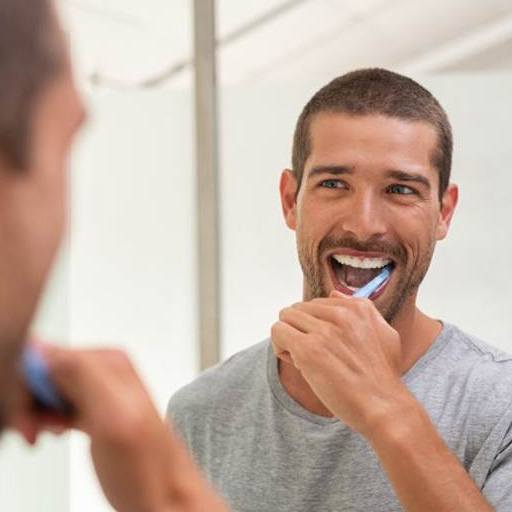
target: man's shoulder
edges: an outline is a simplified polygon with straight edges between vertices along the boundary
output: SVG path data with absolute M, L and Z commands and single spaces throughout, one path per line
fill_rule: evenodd
M 167 416 L 175 421 L 189 414 L 196 414 L 198 410 L 207 413 L 218 408 L 220 404 L 224 405 L 228 401 L 232 403 L 239 399 L 243 399 L 245 394 L 254 390 L 255 386 L 261 385 L 265 380 L 267 355 L 269 340 L 265 340 L 237 353 L 215 366 L 206 370 L 194 380 L 177 391 L 171 398 L 168 405 Z
M 470 364 L 473 364 L 483 372 L 488 371 L 492 374 L 507 371 L 512 368 L 512 354 L 505 351 L 499 348 L 492 343 L 484 340 L 453 325 L 448 324 L 447 328 L 449 332 L 451 352 L 455 360 L 462 361 L 466 361 Z
M 492 402 L 496 405 L 501 402 L 502 407 L 510 406 L 512 396 L 512 354 L 511 354 L 476 336 L 467 333 L 455 326 L 449 324 L 450 342 L 443 353 L 445 362 L 451 368 L 450 373 L 455 381 L 464 381 L 467 387 L 475 394 L 484 397 L 492 398 Z
M 484 340 L 472 334 L 466 332 L 453 324 L 447 324 L 447 328 L 452 339 L 454 341 L 461 346 L 463 346 L 481 360 L 489 361 L 493 363 L 507 363 L 512 362 L 512 354 L 505 351 L 497 347 L 492 343 Z

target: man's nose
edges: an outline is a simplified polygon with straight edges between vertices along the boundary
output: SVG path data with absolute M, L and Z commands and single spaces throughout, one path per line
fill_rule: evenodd
M 378 238 L 387 232 L 385 213 L 378 199 L 370 194 L 356 194 L 348 204 L 342 215 L 342 228 L 347 234 L 349 233 L 355 238 L 362 241 L 366 241 L 374 238 Z

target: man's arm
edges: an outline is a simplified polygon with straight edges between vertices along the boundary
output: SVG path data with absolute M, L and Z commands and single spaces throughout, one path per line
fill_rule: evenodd
M 402 505 L 407 512 L 424 512 L 428 511 L 445 512 L 490 512 L 494 510 L 483 496 L 456 456 L 452 453 L 438 433 L 427 414 L 417 401 L 412 396 L 410 403 L 402 410 L 397 410 L 395 415 L 381 419 L 375 426 L 367 438 L 379 459 Z
M 227 508 L 202 476 L 186 451 L 182 443 L 160 416 L 140 379 L 126 355 L 118 350 L 72 350 L 53 347 L 42 347 L 53 381 L 60 392 L 76 411 L 71 421 L 60 417 L 43 416 L 27 408 L 19 412 L 14 427 L 21 431 L 29 442 L 35 442 L 38 431 L 73 428 L 82 431 L 89 436 L 91 455 L 97 475 L 106 496 L 115 509 L 121 512 L 226 512 Z
M 317 299 L 282 310 L 279 321 L 272 327 L 272 342 L 276 355 L 286 363 L 295 365 L 315 394 L 332 413 L 368 440 L 376 453 L 402 505 L 407 512 L 489 512 L 493 510 L 465 470 L 440 437 L 424 409 L 401 381 L 399 368 L 400 356 L 400 339 L 398 333 L 384 320 L 371 301 L 336 295 L 328 299 Z

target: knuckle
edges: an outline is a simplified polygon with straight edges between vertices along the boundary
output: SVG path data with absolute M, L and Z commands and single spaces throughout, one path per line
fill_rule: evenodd
M 117 364 L 127 366 L 131 366 L 131 361 L 129 357 L 125 351 L 121 349 L 112 349 L 110 352 L 110 356 Z
M 123 350 L 118 348 L 114 348 L 110 349 L 104 349 L 101 353 L 103 360 L 109 365 L 119 371 L 135 371 L 132 362 L 129 357 L 127 353 Z
M 370 300 L 366 298 L 357 298 L 357 299 L 354 303 L 354 307 L 356 311 L 358 311 L 363 312 L 367 310 L 370 303 Z
M 283 321 L 283 320 L 287 318 L 288 314 L 289 313 L 288 308 L 283 308 L 279 313 L 279 320 Z
M 317 361 L 323 361 L 325 358 L 325 345 L 322 343 L 316 342 L 309 344 L 307 354 L 307 360 L 314 363 Z
M 336 308 L 333 314 L 334 320 L 335 321 L 337 325 L 343 325 L 346 319 L 346 312 L 340 308 Z
M 276 321 L 271 327 L 271 334 L 274 335 L 278 333 L 280 329 L 281 323 L 280 321 Z
M 329 341 L 336 337 L 338 334 L 338 329 L 332 324 L 327 324 L 323 329 L 322 333 L 325 340 Z

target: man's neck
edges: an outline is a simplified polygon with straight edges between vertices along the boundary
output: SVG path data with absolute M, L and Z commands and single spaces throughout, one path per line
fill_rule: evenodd
M 413 300 L 411 306 L 403 308 L 400 314 L 392 324 L 400 335 L 402 349 L 401 366 L 401 375 L 405 374 L 427 351 L 442 330 L 442 324 L 426 315 L 416 308 Z M 291 364 L 278 360 L 279 376 L 281 383 L 291 397 L 303 407 L 312 413 L 320 416 L 331 417 L 332 413 L 327 409 L 314 393 L 300 372 Z

